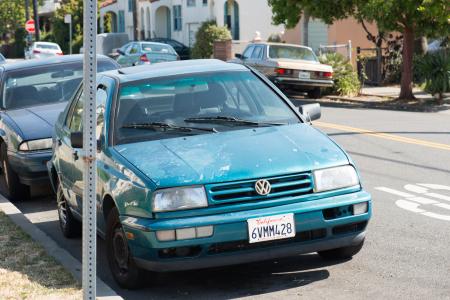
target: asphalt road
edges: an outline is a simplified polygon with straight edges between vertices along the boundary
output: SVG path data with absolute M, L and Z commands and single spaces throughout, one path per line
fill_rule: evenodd
M 100 239 L 98 245 L 98 271 L 101 278 L 126 299 L 174 299 L 178 298 L 217 299 L 257 296 L 272 299 L 292 299 L 302 297 L 309 299 L 357 299 L 366 298 L 381 299 L 450 299 L 450 111 L 435 113 L 422 113 L 335 107 L 324 107 L 321 120 L 314 125 L 324 131 L 347 150 L 358 166 L 365 187 L 373 196 L 374 215 L 369 225 L 365 246 L 359 254 L 349 261 L 324 262 L 315 254 L 304 255 L 272 261 L 215 269 L 165 274 L 149 278 L 148 288 L 137 291 L 121 290 L 113 281 L 106 262 L 104 244 Z M 63 238 L 58 226 L 54 198 L 47 196 L 38 196 L 29 201 L 17 203 L 20 209 L 44 231 L 77 258 L 81 257 L 81 239 L 70 240 Z

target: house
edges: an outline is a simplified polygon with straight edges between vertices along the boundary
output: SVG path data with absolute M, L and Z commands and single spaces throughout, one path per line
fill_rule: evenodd
M 54 15 L 56 11 L 60 6 L 60 4 L 61 0 L 43 0 L 40 4 L 38 11 L 40 28 L 41 31 L 48 32 L 52 30 L 52 24 L 51 19 Z M 29 10 L 32 10 L 31 6 Z
M 270 35 L 279 33 L 284 30 L 284 26 L 277 26 L 272 24 L 272 12 L 266 1 L 244 0 L 105 0 L 100 5 L 100 31 L 123 32 L 129 33 L 130 39 L 145 39 L 153 37 L 162 37 L 175 39 L 187 45 L 192 46 L 195 40 L 195 35 L 202 22 L 209 20 L 215 20 L 219 26 L 227 26 L 230 30 L 233 40 L 251 41 L 255 36 L 256 32 L 260 33 L 262 39 L 267 39 Z M 133 23 L 136 23 L 137 36 L 135 36 Z

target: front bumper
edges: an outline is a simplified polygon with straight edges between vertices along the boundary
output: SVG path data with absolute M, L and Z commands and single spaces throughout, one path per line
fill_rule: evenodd
M 371 197 L 367 192 L 359 192 L 311 201 L 307 201 L 267 208 L 213 215 L 172 219 L 144 219 L 122 216 L 121 220 L 125 231 L 134 234 L 134 239 L 128 241 L 135 260 L 139 266 L 146 269 L 160 272 L 195 269 L 245 263 L 325 250 L 359 244 L 364 239 L 366 226 L 371 216 Z M 295 227 L 297 231 L 295 238 L 252 244 L 248 243 L 247 219 L 280 214 L 294 213 Z M 214 232 L 211 237 L 165 242 L 158 242 L 155 231 L 202 226 L 214 225 Z M 341 207 L 345 207 L 362 202 L 368 202 L 368 212 L 360 215 L 345 215 L 331 219 L 324 216 L 324 210 Z
M 18 175 L 22 183 L 28 185 L 46 183 L 48 182 L 48 174 L 46 164 L 50 160 L 52 155 L 52 150 L 47 151 L 25 152 L 8 152 L 8 159 L 10 164 L 12 168 Z
M 277 85 L 281 85 L 299 88 L 303 88 L 307 90 L 318 87 L 324 88 L 333 86 L 333 80 L 310 79 L 300 79 L 292 77 L 274 77 L 270 79 Z

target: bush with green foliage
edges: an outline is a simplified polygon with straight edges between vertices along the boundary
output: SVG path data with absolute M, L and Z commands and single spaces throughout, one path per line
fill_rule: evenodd
M 210 58 L 213 53 L 213 47 L 214 41 L 223 41 L 231 39 L 231 35 L 229 30 L 225 27 L 217 26 L 216 21 L 207 21 L 202 23 L 196 34 L 196 41 L 193 47 L 192 52 L 192 58 Z
M 320 63 L 330 65 L 333 67 L 333 75 L 334 85 L 329 92 L 333 94 L 338 94 L 344 96 L 354 96 L 358 94 L 360 90 L 361 85 L 356 71 L 354 71 L 352 66 L 349 60 L 342 55 L 338 53 L 326 53 L 319 57 Z
M 447 49 L 442 50 L 424 55 L 420 62 L 419 61 L 418 69 L 422 77 L 425 81 L 425 91 L 433 95 L 437 95 L 437 99 L 441 102 L 443 99 L 443 94 L 450 91 L 450 50 Z

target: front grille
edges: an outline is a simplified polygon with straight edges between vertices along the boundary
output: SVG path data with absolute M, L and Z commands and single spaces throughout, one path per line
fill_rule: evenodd
M 208 250 L 208 254 L 216 254 L 257 249 L 289 244 L 309 241 L 321 239 L 326 237 L 326 231 L 325 227 L 320 229 L 310 230 L 309 231 L 297 232 L 296 236 L 292 238 L 285 239 L 265 242 L 255 243 L 250 244 L 248 240 L 244 240 L 212 244 Z
M 216 204 L 232 202 L 272 199 L 301 196 L 313 192 L 313 186 L 311 177 L 311 173 L 302 173 L 298 174 L 295 174 L 264 178 L 269 181 L 271 185 L 271 191 L 268 195 L 262 196 L 256 193 L 255 188 L 255 184 L 258 179 L 224 183 L 207 185 L 206 190 L 209 198 L 211 202 Z

